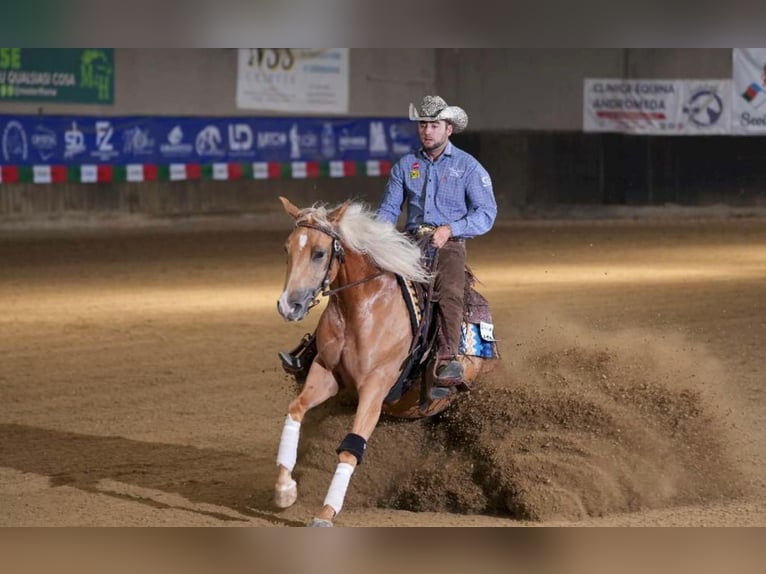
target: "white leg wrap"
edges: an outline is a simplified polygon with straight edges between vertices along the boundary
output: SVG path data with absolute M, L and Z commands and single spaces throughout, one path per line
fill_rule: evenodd
M 326 497 L 324 501 L 324 505 L 328 505 L 332 507 L 336 514 L 341 510 L 349 483 L 352 475 L 354 471 L 354 467 L 350 464 L 342 462 L 338 464 Z
M 286 418 L 279 446 L 277 458 L 277 464 L 285 467 L 288 471 L 292 472 L 297 460 L 297 453 L 301 423 L 293 420 L 288 413 Z

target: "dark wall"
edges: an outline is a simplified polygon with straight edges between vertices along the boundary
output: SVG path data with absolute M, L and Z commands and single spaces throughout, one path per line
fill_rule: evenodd
M 479 158 L 492 175 L 501 207 L 514 208 L 560 204 L 634 205 L 663 205 L 669 203 L 684 205 L 702 205 L 720 203 L 737 206 L 766 206 L 766 137 L 656 137 L 606 134 L 518 132 L 488 133 L 453 136 L 454 143 Z

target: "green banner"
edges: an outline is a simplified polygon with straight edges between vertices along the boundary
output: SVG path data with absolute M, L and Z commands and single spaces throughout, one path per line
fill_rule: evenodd
M 49 102 L 95 104 L 114 104 L 114 48 L 47 49 L 39 48 L 0 48 L 0 102 L 5 101 Z

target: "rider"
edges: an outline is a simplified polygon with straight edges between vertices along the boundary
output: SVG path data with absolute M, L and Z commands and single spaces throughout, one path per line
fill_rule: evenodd
M 438 383 L 444 385 L 456 384 L 462 379 L 463 369 L 457 358 L 463 318 L 463 300 L 465 284 L 465 240 L 484 234 L 493 226 L 497 211 L 490 175 L 474 157 L 454 146 L 449 140 L 450 135 L 464 130 L 469 121 L 466 112 L 457 106 L 449 106 L 440 96 L 425 96 L 419 109 L 410 103 L 409 120 L 417 121 L 421 149 L 401 158 L 393 168 L 376 216 L 395 225 L 402 210 L 406 206 L 405 231 L 414 236 L 431 234 L 431 245 L 439 251 L 436 260 L 434 293 L 441 312 L 445 333 L 438 350 L 436 375 Z M 286 370 L 296 374 L 306 374 L 313 352 L 306 337 L 301 345 L 291 353 L 280 352 L 280 357 Z
M 465 129 L 468 122 L 467 114 L 462 108 L 448 105 L 440 96 L 425 96 L 419 109 L 410 103 L 409 120 L 417 121 L 421 149 L 401 158 L 393 168 L 377 213 L 378 217 L 395 224 L 404 206 L 406 210 L 405 230 L 414 236 L 432 232 L 431 245 L 438 250 L 435 272 L 435 296 L 441 311 L 445 337 L 438 350 L 436 375 L 439 383 L 446 384 L 458 382 L 462 377 L 462 364 L 457 360 L 463 319 L 463 302 L 465 283 L 466 240 L 487 233 L 494 224 L 497 210 L 490 176 L 481 164 L 472 156 L 453 145 L 448 137 Z

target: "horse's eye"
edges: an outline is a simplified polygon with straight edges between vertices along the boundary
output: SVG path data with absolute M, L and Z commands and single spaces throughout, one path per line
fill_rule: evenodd
M 321 250 L 317 250 L 312 253 L 312 260 L 317 261 L 318 261 L 322 260 L 325 256 L 325 251 Z

